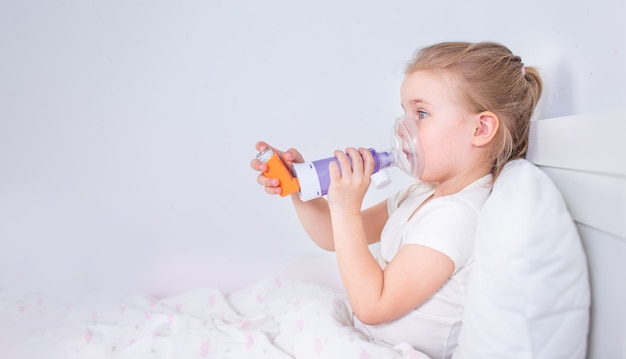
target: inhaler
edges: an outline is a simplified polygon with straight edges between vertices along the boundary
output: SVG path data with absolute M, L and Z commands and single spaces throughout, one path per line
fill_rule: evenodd
M 424 164 L 421 145 L 420 146 L 417 126 L 418 118 L 413 115 L 404 115 L 395 119 L 392 140 L 392 147 L 384 151 L 377 151 L 371 147 L 369 150 L 374 159 L 375 164 L 374 173 L 371 178 L 372 182 L 376 188 L 381 188 L 390 183 L 391 181 L 386 169 L 395 166 L 399 168 L 411 176 L 419 179 L 423 175 Z M 298 192 L 301 199 L 305 201 L 326 195 L 330 184 L 329 163 L 338 160 L 334 156 L 310 162 L 298 163 L 293 164 L 290 172 L 280 158 L 272 149 L 269 148 L 256 156 L 258 160 L 267 164 L 268 169 L 263 173 L 270 178 L 278 178 L 282 197 Z

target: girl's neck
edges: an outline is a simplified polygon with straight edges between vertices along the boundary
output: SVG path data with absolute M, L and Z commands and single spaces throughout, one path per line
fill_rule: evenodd
M 457 174 L 456 176 L 450 178 L 443 182 L 435 183 L 434 186 L 434 192 L 433 197 L 440 197 L 454 194 L 459 192 L 477 180 L 489 174 L 490 170 L 485 168 L 475 167 L 465 172 Z

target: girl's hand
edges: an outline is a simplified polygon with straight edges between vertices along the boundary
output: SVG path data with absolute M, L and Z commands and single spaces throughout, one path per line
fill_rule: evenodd
M 338 150 L 333 153 L 338 160 L 339 166 L 335 162 L 331 162 L 329 166 L 330 182 L 328 193 L 328 200 L 331 211 L 342 211 L 346 214 L 360 214 L 363 200 L 371 182 L 371 176 L 374 170 L 374 160 L 372 155 L 368 149 L 362 148 L 357 149 L 353 148 L 348 148 L 345 153 Z
M 267 164 L 262 162 L 255 158 L 251 162 L 250 167 L 254 170 L 261 172 L 257 177 L 257 183 L 265 187 L 265 191 L 270 194 L 281 194 L 281 189 L 279 186 L 279 180 L 275 178 L 269 178 L 262 173 L 268 169 Z M 256 143 L 255 149 L 260 152 L 264 151 L 268 148 L 271 148 L 280 158 L 288 169 L 290 169 L 293 163 L 299 163 L 304 162 L 302 155 L 296 150 L 292 148 L 286 151 L 280 151 L 264 142 L 262 141 Z

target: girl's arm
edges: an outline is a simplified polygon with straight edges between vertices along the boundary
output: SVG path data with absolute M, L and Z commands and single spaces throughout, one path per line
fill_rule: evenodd
M 341 166 L 341 176 L 336 165 L 331 165 L 331 186 L 329 190 L 329 201 L 335 249 L 342 280 L 355 315 L 365 324 L 378 324 L 398 318 L 426 301 L 444 284 L 454 271 L 454 262 L 447 256 L 437 251 L 421 245 L 405 245 L 383 271 L 372 255 L 368 247 L 368 237 L 366 233 L 366 218 L 361 215 L 359 207 L 369 184 L 369 178 L 373 171 L 373 159 L 367 150 L 348 149 L 347 153 L 353 158 L 351 171 L 347 156 L 339 151 L 335 153 Z M 359 155 L 363 157 L 363 161 L 357 160 Z
M 333 225 L 327 200 L 321 197 L 305 202 L 302 201 L 297 194 L 291 194 L 293 204 L 299 219 L 303 227 L 311 239 L 320 247 L 326 250 L 335 251 L 335 245 Z M 363 219 L 363 230 L 365 241 L 367 245 L 379 242 L 382 229 L 388 217 L 387 210 L 387 202 L 386 200 L 365 210 L 360 213 Z

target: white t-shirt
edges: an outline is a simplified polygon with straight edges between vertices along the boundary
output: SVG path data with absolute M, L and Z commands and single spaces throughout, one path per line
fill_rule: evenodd
M 434 198 L 428 202 L 410 218 L 417 207 L 433 193 L 433 187 L 427 184 L 417 184 L 397 193 L 388 199 L 388 209 L 389 217 L 382 231 L 379 251 L 377 259 L 383 270 L 404 244 L 418 244 L 430 247 L 448 256 L 455 264 L 454 272 L 445 284 L 426 302 L 400 318 L 388 323 L 372 326 L 361 323 L 355 317 L 355 325 L 371 335 L 391 345 L 406 343 L 434 358 L 450 358 L 457 345 L 458 334 L 460 329 L 468 278 L 473 260 L 474 237 L 479 211 L 490 192 L 492 176 L 488 175 L 474 182 L 459 192 L 452 195 Z

